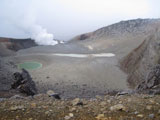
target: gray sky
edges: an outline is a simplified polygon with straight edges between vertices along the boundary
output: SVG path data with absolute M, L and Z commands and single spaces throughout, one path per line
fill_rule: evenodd
M 0 0 L 0 36 L 5 37 L 15 37 L 20 38 L 31 37 L 39 39 L 41 36 L 39 35 L 43 32 L 43 38 L 48 36 L 48 39 L 53 37 L 51 34 L 53 34 L 55 38 L 65 40 L 67 40 L 79 34 L 96 30 L 97 29 L 119 21 L 124 20 L 139 18 L 160 18 L 160 0 Z

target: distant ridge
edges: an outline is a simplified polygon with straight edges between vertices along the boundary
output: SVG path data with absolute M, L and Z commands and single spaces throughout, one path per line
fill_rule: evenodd
M 148 31 L 141 28 L 143 27 L 147 27 L 147 25 L 148 25 L 160 22 L 160 19 L 142 19 L 138 18 L 140 19 L 135 19 L 131 20 L 121 21 L 117 23 L 113 24 L 110 25 L 99 29 L 92 32 L 79 35 L 73 38 L 72 40 L 86 40 L 90 38 L 92 38 L 98 36 L 107 35 L 111 36 L 114 35 L 118 35 L 123 34 L 129 32 L 127 33 L 136 32 L 134 33 L 139 32 L 141 32 L 143 29 L 144 33 L 146 31 Z
M 20 39 L 8 38 L 0 37 L 0 56 L 3 56 L 14 55 L 16 51 L 21 50 L 19 49 L 24 49 L 36 46 L 38 45 L 34 42 L 35 41 L 29 38 L 25 39 Z
M 159 23 L 160 25 L 160 19 L 136 19 L 132 20 L 123 21 L 107 26 L 99 29 L 92 32 L 79 35 L 70 40 L 70 43 L 76 43 L 87 48 L 93 48 L 92 51 L 101 52 L 106 51 L 110 52 L 121 53 L 123 57 L 124 56 L 126 55 L 143 42 L 147 35 L 148 36 L 154 30 Z

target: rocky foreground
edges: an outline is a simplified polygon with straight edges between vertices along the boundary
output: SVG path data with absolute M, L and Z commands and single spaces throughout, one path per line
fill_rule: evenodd
M 99 96 L 95 97 L 97 98 L 85 100 L 87 99 L 81 99 L 77 98 L 72 100 L 59 100 L 47 95 L 48 94 L 39 94 L 32 97 L 21 97 L 17 95 L 12 97 L 8 99 L 1 99 L 0 102 L 0 120 L 159 120 L 160 118 L 160 100 L 159 102 L 160 96 L 158 95 L 136 95 L 138 94 L 132 95 L 109 96 L 101 97 Z

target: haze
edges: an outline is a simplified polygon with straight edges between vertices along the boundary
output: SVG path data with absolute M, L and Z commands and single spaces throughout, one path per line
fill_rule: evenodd
M 159 9 L 160 1 L 158 0 L 22 0 L 0 0 L 0 37 L 9 37 L 20 38 L 33 37 L 35 32 L 40 31 L 37 28 L 47 33 L 43 37 L 54 38 L 62 40 L 68 40 L 75 36 L 79 34 L 88 32 L 93 31 L 97 29 L 122 20 L 134 19 L 139 18 L 160 18 L 160 7 Z

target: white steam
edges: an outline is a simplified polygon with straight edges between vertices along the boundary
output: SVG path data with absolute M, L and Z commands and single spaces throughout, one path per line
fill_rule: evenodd
M 39 25 L 35 25 L 31 26 L 31 38 L 34 39 L 37 44 L 42 45 L 54 45 L 58 44 L 58 42 L 54 40 L 54 38 L 53 34 L 48 33 L 46 29 L 43 28 Z
M 29 33 L 29 34 L 33 40 L 35 40 L 36 43 L 40 45 L 54 45 L 58 44 L 58 42 L 54 40 L 54 35 L 50 33 L 47 32 L 47 29 L 43 28 L 42 26 L 37 24 L 36 21 L 36 15 L 30 12 L 29 13 L 25 13 L 27 14 L 22 18 L 24 19 L 21 19 L 21 23 L 19 25 L 20 28 L 26 32 Z

